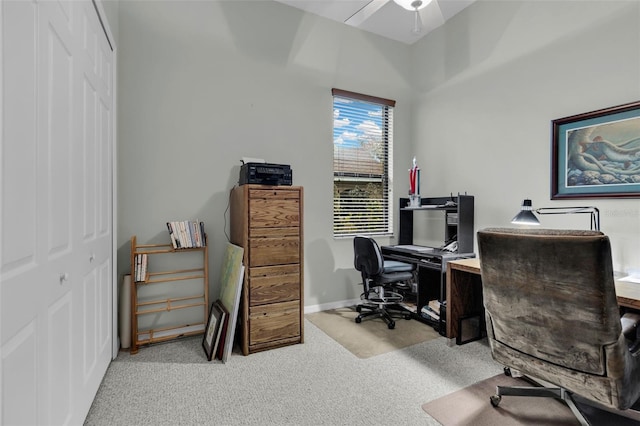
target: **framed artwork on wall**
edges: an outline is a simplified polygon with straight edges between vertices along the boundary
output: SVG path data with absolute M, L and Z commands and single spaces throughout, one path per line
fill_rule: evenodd
M 552 121 L 551 199 L 582 198 L 595 198 L 640 197 L 640 101 L 558 119 Z

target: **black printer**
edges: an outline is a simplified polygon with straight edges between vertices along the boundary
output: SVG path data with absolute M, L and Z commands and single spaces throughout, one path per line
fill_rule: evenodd
M 292 185 L 292 171 L 289 165 L 262 163 L 254 163 L 250 162 L 242 165 L 240 170 L 239 185 L 250 184 L 275 185 Z

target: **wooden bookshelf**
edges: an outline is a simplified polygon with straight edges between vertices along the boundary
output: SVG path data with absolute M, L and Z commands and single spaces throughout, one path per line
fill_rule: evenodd
M 139 244 L 135 236 L 131 236 L 131 325 L 132 335 L 131 354 L 138 353 L 139 346 L 174 339 L 185 336 L 203 334 L 208 318 L 208 247 L 174 248 L 172 244 Z M 189 316 L 198 320 L 184 322 L 158 321 L 162 314 L 190 310 Z M 184 263 L 190 266 L 198 254 L 202 255 L 197 267 L 187 267 L 180 269 L 163 268 L 164 263 L 177 264 Z M 147 260 L 143 275 L 138 273 L 141 264 L 136 261 L 144 256 Z M 138 327 L 143 317 L 153 318 L 152 324 L 160 324 Z M 155 287 L 149 296 L 143 294 L 148 287 Z M 190 257 L 190 263 L 185 261 Z M 169 257 L 173 258 L 168 263 Z

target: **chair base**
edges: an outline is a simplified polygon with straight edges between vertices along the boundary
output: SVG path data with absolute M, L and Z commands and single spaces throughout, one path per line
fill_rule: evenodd
M 556 387 L 522 387 L 496 386 L 496 394 L 490 397 L 490 402 L 493 407 L 498 407 L 503 395 L 504 396 L 517 396 L 540 397 L 552 397 L 561 400 L 566 403 L 582 426 L 590 426 L 590 423 L 580 411 L 576 405 L 571 393 L 562 388 Z
M 355 319 L 355 323 L 361 323 L 363 318 L 377 318 L 379 317 L 383 319 L 390 330 L 395 328 L 395 322 L 391 314 L 401 315 L 405 319 L 411 319 L 411 314 L 401 307 L 396 308 L 388 305 L 386 306 L 381 306 L 365 304 L 356 305 L 356 310 L 359 314 Z M 363 308 L 368 311 L 363 312 Z

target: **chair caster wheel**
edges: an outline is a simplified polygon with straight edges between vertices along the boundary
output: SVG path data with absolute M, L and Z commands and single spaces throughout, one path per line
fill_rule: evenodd
M 512 375 L 511 371 L 509 367 L 504 367 L 503 369 L 505 376 L 507 376 L 511 377 Z
M 395 323 L 394 321 L 390 321 L 388 324 L 388 328 L 390 329 L 394 329 L 395 327 Z
M 404 314 L 404 319 L 406 320 L 410 320 L 412 319 L 411 314 Z
M 355 320 L 356 323 L 360 324 L 362 321 L 363 320 L 359 317 L 356 317 Z
M 499 404 L 501 400 L 501 396 L 498 395 L 494 395 L 490 397 L 490 399 L 491 405 L 494 407 L 498 407 Z
M 356 309 L 357 312 L 360 313 L 362 312 L 362 308 L 361 306 L 357 306 Z

